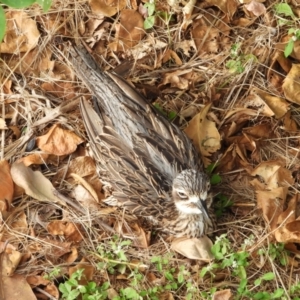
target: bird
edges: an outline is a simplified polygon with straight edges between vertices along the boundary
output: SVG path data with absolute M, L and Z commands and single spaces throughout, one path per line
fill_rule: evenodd
M 109 187 L 110 194 L 104 201 L 107 205 L 122 207 L 131 214 L 149 220 L 157 229 L 177 237 L 200 238 L 205 235 L 212 233 L 215 228 L 215 223 L 211 211 L 212 197 L 210 193 L 210 178 L 205 172 L 201 157 L 191 141 L 181 129 L 169 121 L 143 96 L 122 77 L 113 72 L 102 71 L 93 58 L 83 45 L 70 45 L 70 56 L 75 74 L 86 86 L 93 96 L 95 100 L 92 106 L 87 99 L 81 99 L 80 109 L 91 150 L 95 159 L 99 176 L 105 186 Z

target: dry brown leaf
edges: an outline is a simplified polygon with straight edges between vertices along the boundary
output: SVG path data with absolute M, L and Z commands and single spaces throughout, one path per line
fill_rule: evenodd
M 20 252 L 13 249 L 9 247 L 6 247 L 4 252 L 2 253 L 1 254 L 1 274 L 7 276 L 12 276 L 14 273 L 20 262 L 22 255 Z
M 75 242 L 76 243 L 80 242 L 83 238 L 81 231 L 81 226 L 80 224 L 76 224 L 69 222 L 57 220 L 51 222 L 47 225 L 47 229 L 50 234 L 55 235 L 60 235 L 65 237 L 67 241 Z
M 57 81 L 53 82 L 46 82 L 42 83 L 41 88 L 45 91 L 56 96 L 65 100 L 70 100 L 74 99 L 76 95 L 75 91 L 74 86 L 75 85 L 70 82 Z
M 23 162 L 26 167 L 27 167 L 33 164 L 46 164 L 47 160 L 49 156 L 49 154 L 41 153 L 34 153 L 20 159 L 20 162 Z
M 208 156 L 220 149 L 221 145 L 220 140 L 221 142 L 221 137 L 216 127 L 215 123 L 207 119 L 207 114 L 212 104 L 208 104 L 192 119 L 187 127 L 186 126 L 185 132 L 189 138 L 193 141 L 193 143 L 200 153 L 201 153 L 205 166 L 207 166 L 210 164 L 210 160 Z
M 249 11 L 253 13 L 253 15 L 257 17 L 266 13 L 266 7 L 261 3 L 254 0 L 252 0 L 250 3 L 245 5 L 245 8 Z
M 270 191 L 256 191 L 257 200 L 258 208 L 262 209 L 263 215 L 265 219 L 269 224 L 270 225 L 270 229 L 273 230 L 277 228 L 278 218 L 283 211 L 283 207 L 285 203 L 287 194 L 287 188 L 285 187 L 278 187 L 280 188 L 275 188 Z
M 2 299 L 9 300 L 37 300 L 37 299 L 30 286 L 27 282 L 25 276 L 19 275 L 20 274 L 15 274 L 12 276 L 2 276 L 1 289 L 4 293 L 4 298 Z
M 142 39 L 144 37 L 145 33 L 143 26 L 144 22 L 143 17 L 138 12 L 134 10 L 125 9 L 121 11 L 120 18 L 120 24 L 116 28 L 116 39 L 118 43 L 117 49 L 120 51 L 129 49 L 133 47 L 139 43 Z
M 281 162 L 277 160 L 273 160 L 275 161 L 268 161 L 260 163 L 254 170 L 249 173 L 253 176 L 259 175 L 264 181 L 265 185 L 265 189 L 270 190 L 271 190 L 280 186 L 288 186 L 293 184 L 294 180 L 292 176 L 291 171 L 283 167 Z
M 199 25 L 193 28 L 192 31 L 192 36 L 196 46 L 199 55 L 209 53 L 213 53 L 217 54 L 219 51 L 219 47 L 220 33 L 219 29 L 199 24 Z
M 98 196 L 95 190 L 94 189 L 86 180 L 74 173 L 71 173 L 70 175 L 74 180 L 75 178 L 76 182 L 81 184 L 90 194 L 93 198 L 95 203 L 99 202 Z
M 300 104 L 300 100 L 299 96 L 300 92 L 300 83 L 298 79 L 299 77 L 300 69 L 300 65 L 298 64 L 293 64 L 291 69 L 284 80 L 282 87 L 283 90 L 286 98 L 290 101 L 295 103 Z
M 89 3 L 93 12 L 96 14 L 103 15 L 109 17 L 113 16 L 114 15 L 118 12 L 122 10 L 126 7 L 126 0 L 89 0 Z
M 0 213 L 2 213 L 5 215 L 7 214 L 10 208 L 13 197 L 14 189 L 13 181 L 10 172 L 10 167 L 7 161 L 5 160 L 1 160 L 0 163 L 0 182 L 1 186 L 0 193 Z
M 76 265 L 77 266 L 71 267 L 69 269 L 69 276 L 71 277 L 72 274 L 79 270 L 83 269 L 83 275 L 79 281 L 79 284 L 83 285 L 87 285 L 88 283 L 89 282 L 93 280 L 93 278 L 95 271 L 95 267 L 91 265 L 84 261 L 83 261 Z
M 192 22 L 192 18 L 191 17 L 197 1 L 195 0 L 190 0 L 187 2 L 182 3 L 185 4 L 183 8 L 182 9 L 182 14 L 183 12 L 184 19 L 182 23 L 181 27 L 184 31 Z M 170 7 L 174 8 L 174 6 L 175 6 L 179 7 L 179 2 L 176 0 L 168 0 L 168 5 L 169 3 Z M 180 9 L 182 8 L 178 8 Z
M 162 62 L 165 63 L 170 60 L 173 59 L 177 65 L 181 66 L 182 65 L 182 61 L 181 60 L 177 54 L 177 53 L 170 49 L 168 49 L 163 55 Z
M 79 176 L 84 177 L 96 174 L 97 173 L 97 169 L 95 163 L 95 161 L 89 156 L 80 156 L 71 160 L 70 164 L 69 164 L 67 173 L 65 177 L 68 178 L 72 172 L 78 175 Z
M 82 206 L 83 207 L 90 210 L 91 212 L 92 210 L 96 211 L 99 209 L 98 200 L 98 196 L 97 199 L 96 201 L 93 195 L 92 197 L 92 193 L 95 193 L 95 191 L 93 188 L 91 193 L 86 187 L 85 187 L 81 185 L 76 185 L 70 194 L 70 196 L 76 199 Z
M 28 167 L 27 167 L 21 162 L 14 162 L 11 168 L 11 175 L 13 180 L 16 184 L 24 189 L 26 194 L 32 197 L 37 200 L 43 201 L 47 201 L 56 203 L 60 203 L 61 205 L 65 205 L 57 195 L 56 196 L 57 192 L 50 181 L 39 171 L 33 171 Z
M 213 294 L 213 296 L 212 300 L 227 300 L 231 299 L 232 295 L 233 296 L 230 289 L 228 289 L 224 290 L 218 291 Z
M 182 76 L 192 71 L 190 70 L 176 70 L 176 71 L 164 74 L 162 83 L 158 86 L 160 87 L 167 84 L 171 84 L 171 87 L 176 87 L 180 89 L 184 90 L 188 89 L 189 85 L 189 80 L 188 80 Z
M 171 249 L 190 259 L 195 259 L 208 262 L 212 260 L 213 256 L 211 252 L 212 242 L 207 236 L 203 236 L 202 238 L 187 238 L 185 237 L 177 238 L 173 241 L 171 245 Z
M 123 221 L 119 221 L 117 220 L 114 225 L 116 232 L 129 239 L 133 240 L 135 246 L 142 248 L 148 248 L 150 242 L 149 238 L 146 234 L 142 227 L 141 228 L 137 222 L 124 223 Z
M 283 99 L 279 97 L 271 95 L 270 94 L 256 88 L 252 90 L 255 93 L 264 101 L 268 108 L 272 111 L 276 118 L 280 118 L 284 116 L 287 112 L 289 109 L 289 104 Z
M 7 129 L 7 126 L 5 120 L 2 118 L 0 118 L 0 129 L 3 130 Z
M 77 146 L 84 141 L 73 132 L 62 128 L 56 123 L 48 132 L 48 133 L 42 136 L 37 137 L 36 141 L 39 148 L 44 151 L 48 153 L 58 155 L 58 156 L 71 154 L 76 150 Z
M 237 10 L 238 6 L 238 2 L 234 0 L 206 0 L 206 2 L 210 4 L 218 7 L 224 14 L 228 15 L 230 20 Z
M 6 32 L 4 37 L 4 41 L 0 45 L 0 52 L 3 53 L 18 54 L 21 52 L 26 52 L 31 50 L 37 46 L 40 34 L 37 28 L 36 22 L 27 15 L 24 11 L 20 10 L 21 11 L 10 11 L 6 12 Z
M 289 111 L 284 117 L 283 122 L 283 126 L 284 130 L 286 130 L 288 132 L 296 132 L 298 130 L 298 126 L 296 122 L 291 116 L 291 112 Z
M 44 77 L 51 73 L 54 67 L 54 61 L 50 60 L 53 53 L 50 47 L 43 50 L 37 48 L 27 53 L 22 53 L 17 56 L 13 56 L 7 61 L 7 65 L 17 73 L 23 75 L 30 75 L 35 74 L 33 75 Z

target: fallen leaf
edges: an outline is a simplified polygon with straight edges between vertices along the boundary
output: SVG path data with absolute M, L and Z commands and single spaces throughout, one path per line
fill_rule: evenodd
M 11 175 L 13 180 L 16 184 L 24 189 L 26 194 L 32 197 L 37 200 L 43 201 L 47 201 L 56 203 L 60 203 L 62 205 L 66 204 L 57 196 L 57 192 L 50 181 L 39 171 L 34 171 L 27 167 L 21 162 L 14 162 L 11 168 Z
M 71 222 L 69 222 L 58 220 L 56 220 L 51 222 L 47 225 L 47 229 L 50 234 L 63 236 L 65 237 L 67 241 L 75 242 L 76 243 L 80 242 L 83 238 L 83 236 L 81 232 L 81 225 L 79 224 L 75 224 Z
M 201 154 L 205 165 L 206 166 L 210 164 L 210 160 L 208 156 L 220 149 L 221 145 L 220 140 L 221 142 L 221 137 L 216 127 L 215 123 L 207 119 L 207 114 L 212 104 L 208 104 L 192 119 L 187 127 L 186 126 L 185 132 L 192 141 L 195 146 Z
M 264 101 L 270 110 L 274 113 L 275 117 L 279 119 L 285 115 L 289 109 L 289 104 L 283 99 L 279 97 L 271 95 L 270 94 L 256 88 L 252 90 L 255 93 Z
M 122 10 L 126 7 L 126 0 L 90 0 L 89 3 L 93 12 L 93 13 L 110 17 L 114 15 L 118 12 Z
M 22 161 L 26 167 L 27 167 L 33 164 L 46 164 L 47 160 L 49 156 L 49 154 L 41 153 L 34 153 L 22 158 L 21 158 L 20 162 Z
M 245 4 L 245 8 L 249 11 L 253 13 L 253 15 L 257 17 L 266 13 L 266 7 L 261 3 L 254 0 L 252 0 L 249 4 Z
M 82 285 L 87 285 L 88 283 L 89 282 L 93 280 L 93 278 L 95 271 L 95 267 L 84 261 L 81 262 L 76 265 L 77 266 L 71 267 L 69 269 L 69 276 L 72 277 L 70 276 L 78 270 L 84 269 L 83 270 L 82 276 L 81 278 L 78 282 Z
M 84 141 L 73 132 L 62 128 L 56 123 L 48 132 L 48 133 L 42 136 L 37 137 L 36 142 L 38 147 L 42 150 L 48 153 L 58 155 L 58 156 L 71 154 L 76 150 L 77 146 Z
M 31 50 L 37 46 L 40 35 L 39 30 L 38 32 L 36 21 L 30 18 L 25 12 L 21 10 L 17 11 L 15 10 L 10 11 L 6 12 L 6 32 L 3 41 L 0 45 L 0 52 L 3 53 L 19 54 L 21 52 L 26 52 Z
M 1 185 L 0 194 L 0 212 L 4 214 L 7 214 L 10 208 L 13 197 L 14 189 L 13 181 L 10 172 L 10 167 L 7 161 L 5 160 L 1 160 L 0 163 L 0 181 Z
M 238 2 L 234 0 L 206 0 L 206 2 L 210 4 L 218 7 L 223 13 L 228 15 L 230 18 L 230 20 L 237 10 L 238 6 Z
M 259 175 L 264 181 L 266 190 L 271 190 L 280 186 L 288 186 L 293 185 L 294 181 L 291 171 L 283 167 L 281 162 L 277 160 L 273 160 L 275 161 L 268 161 L 260 163 L 254 170 L 249 173 L 253 176 Z
M 5 300 L 37 300 L 37 299 L 30 286 L 27 282 L 25 276 L 19 275 L 20 274 L 15 274 L 12 276 L 2 276 L 1 289 L 2 290 L 4 294 L 3 296 Z
M 278 187 L 280 188 L 275 188 L 270 191 L 262 191 L 260 190 L 256 191 L 257 202 L 258 208 L 262 209 L 263 214 L 264 218 L 268 223 L 270 226 L 270 230 L 273 230 L 277 228 L 278 218 L 281 214 L 283 212 L 283 208 L 286 200 L 287 192 L 287 188 L 285 187 Z
M 212 242 L 207 236 L 203 236 L 202 238 L 194 238 L 190 239 L 185 237 L 177 238 L 173 241 L 171 245 L 171 249 L 190 259 L 195 259 L 207 262 L 211 261 L 213 258 L 213 256 L 211 252 Z
M 5 120 L 2 118 L 0 118 L 0 129 L 3 130 L 7 129 L 7 126 Z
M 118 24 L 116 31 L 116 39 L 118 42 L 118 50 L 120 51 L 129 49 L 133 47 L 139 43 L 145 35 L 145 31 L 143 27 L 144 21 L 143 17 L 138 12 L 134 10 L 125 9 L 120 12 L 120 24 Z
M 225 289 L 227 290 L 216 291 L 213 295 L 212 300 L 227 300 L 231 299 L 233 295 L 232 294 L 230 289 Z
M 300 92 L 300 84 L 298 80 L 300 71 L 300 65 L 298 64 L 292 64 L 292 67 L 289 73 L 287 74 L 283 84 L 282 87 L 285 97 L 290 101 L 295 103 L 300 104 L 300 100 L 299 96 Z

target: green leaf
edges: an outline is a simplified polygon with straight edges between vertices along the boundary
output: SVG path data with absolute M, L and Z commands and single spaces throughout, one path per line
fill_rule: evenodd
M 169 112 L 168 116 L 168 120 L 171 121 L 175 119 L 177 115 L 177 113 L 173 111 L 172 111 L 170 112 Z
M 279 288 L 272 294 L 272 298 L 274 299 L 281 298 L 282 294 L 283 296 L 284 290 L 280 288 Z M 294 300 L 296 299 L 294 298 L 293 298 Z
M 284 54 L 285 57 L 287 57 L 292 53 L 294 46 L 294 42 L 291 38 L 288 43 L 285 47 Z
M 147 8 L 148 13 L 148 17 L 153 16 L 153 15 L 155 11 L 155 3 L 149 3 L 149 2 L 145 4 L 144 7 Z
M 210 179 L 211 184 L 214 185 L 215 185 L 221 182 L 222 180 L 221 176 L 217 174 L 213 174 Z
M 21 8 L 25 8 L 29 6 L 35 2 L 35 0 L 1 0 L 1 2 L 10 7 L 19 9 Z
M 52 0 L 36 0 L 36 1 L 42 8 L 44 12 L 46 12 L 50 9 L 52 2 Z
M 261 279 L 269 281 L 274 279 L 275 277 L 274 273 L 273 272 L 269 272 L 267 273 L 262 276 L 261 275 Z
M 139 295 L 136 291 L 136 290 L 130 287 L 128 287 L 126 288 L 121 290 L 123 296 L 127 297 L 129 299 L 139 299 Z
M 0 41 L 1 43 L 5 34 L 6 28 L 6 20 L 5 13 L 1 5 L 0 8 Z
M 173 281 L 174 279 L 173 275 L 169 272 L 165 272 L 165 274 L 164 274 L 167 280 L 168 279 L 169 281 Z
M 295 17 L 295 16 L 290 6 L 286 3 L 280 3 L 276 5 L 275 4 L 275 9 L 277 14 L 283 14 L 284 16 L 288 16 Z
M 144 22 L 144 29 L 147 29 L 145 30 L 152 28 L 154 26 L 155 20 L 155 16 L 150 16 L 146 18 Z
M 182 272 L 181 271 L 178 275 L 178 279 L 177 277 L 178 283 L 180 283 L 180 284 L 184 282 L 184 276 Z

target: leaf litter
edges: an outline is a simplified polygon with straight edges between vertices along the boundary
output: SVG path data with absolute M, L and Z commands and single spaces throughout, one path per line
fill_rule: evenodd
M 125 1 L 77 1 L 73 3 L 54 1 L 49 13 L 42 13 L 38 6 L 33 6 L 24 11 L 11 10 L 7 12 L 7 31 L 1 46 L 1 81 L 3 105 L 1 120 L 2 140 L 0 210 L 2 217 L 0 233 L 1 253 L 1 294 L 9 299 L 8 292 L 18 286 L 24 291 L 17 299 L 44 299 L 47 294 L 57 298 L 59 293 L 55 281 L 43 279 L 43 275 L 64 264 L 56 278 L 83 268 L 89 280 L 114 282 L 110 295 L 128 284 L 132 265 L 127 260 L 137 260 L 136 264 L 150 267 L 147 282 L 164 284 L 166 278 L 155 269 L 151 258 L 173 251 L 172 265 L 178 272 L 180 265 L 187 265 L 191 272 L 197 273 L 191 260 L 211 259 L 210 243 L 188 240 L 173 240 L 159 233 L 153 236 L 149 225 L 127 213 L 103 204 L 105 194 L 91 157 L 87 156 L 88 144 L 76 100 L 78 96 L 91 97 L 83 85 L 78 82 L 69 62 L 66 44 L 58 39 L 58 35 L 73 39 L 79 34 L 103 69 L 125 66 L 123 74 L 141 93 L 156 89 L 153 98 L 163 111 L 176 113 L 175 123 L 186 132 L 202 155 L 206 166 L 213 162 L 223 181 L 213 190 L 228 196 L 233 204 L 218 221 L 216 236 L 225 232 L 238 251 L 245 237 L 253 235 L 256 241 L 248 250 L 254 258 L 259 247 L 268 248 L 271 242 L 282 242 L 290 252 L 291 259 L 285 269 L 277 268 L 282 284 L 288 291 L 290 284 L 298 282 L 293 271 L 299 256 L 299 155 L 299 65 L 299 41 L 295 42 L 290 56 L 284 57 L 285 47 L 292 37 L 288 32 L 290 22 L 281 23 L 272 1 L 200 1 L 178 1 L 156 2 L 153 28 L 146 30 L 142 26 L 147 13 L 133 0 L 128 7 Z M 120 261 L 118 274 L 98 273 L 94 266 L 100 260 L 108 264 L 105 252 L 114 251 L 114 233 L 132 241 L 132 246 L 127 248 L 126 261 Z M 215 281 L 220 287 L 212 299 L 228 299 L 237 291 L 218 281 L 218 272 Z M 200 292 L 209 290 L 207 283 L 197 284 L 194 299 L 198 299 Z M 94 255 L 99 244 L 106 249 L 100 256 Z M 174 297 L 171 293 L 162 295 L 160 299 Z M 34 148 L 28 151 L 26 147 L 33 140 Z M 294 13 L 298 14 L 297 6 L 291 5 Z M 266 262 L 261 266 L 268 269 L 270 265 Z M 132 68 L 125 67 L 129 60 Z

